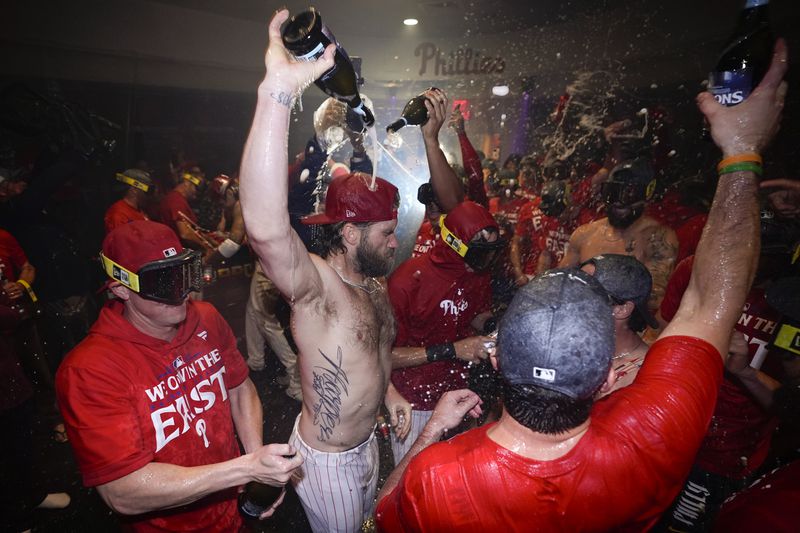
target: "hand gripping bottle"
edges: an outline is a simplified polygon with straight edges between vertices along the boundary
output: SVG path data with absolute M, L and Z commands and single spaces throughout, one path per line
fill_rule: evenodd
M 425 106 L 426 95 L 423 93 L 408 101 L 404 107 L 400 118 L 391 124 L 386 129 L 387 133 L 394 133 L 406 125 L 418 126 L 424 125 L 428 119 L 428 112 Z M 434 89 L 432 86 L 429 90 Z
M 326 47 L 332 43 L 336 45 L 336 50 L 334 58 L 335 63 L 333 67 L 322 75 L 315 84 L 328 95 L 348 104 L 360 117 L 365 127 L 371 127 L 375 121 L 372 111 L 363 103 L 358 90 L 358 80 L 351 59 L 332 33 L 323 23 L 319 12 L 311 6 L 308 11 L 303 12 L 291 18 L 286 24 L 282 33 L 283 42 L 285 46 L 299 61 L 315 61 L 323 54 Z
M 768 0 L 746 0 L 745 6 L 740 16 L 736 30 L 722 52 L 714 70 L 710 73 L 708 89 L 721 104 L 731 106 L 741 103 L 761 81 L 769 66 L 774 45 L 774 38 L 769 26 L 768 13 Z

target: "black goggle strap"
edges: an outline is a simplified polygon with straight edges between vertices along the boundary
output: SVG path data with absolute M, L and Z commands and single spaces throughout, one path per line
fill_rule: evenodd
M 107 275 L 135 292 L 139 293 L 140 289 L 138 274 L 132 272 L 105 256 L 101 252 L 100 257 L 103 268 Z
M 149 185 L 129 176 L 128 176 L 123 173 L 116 173 L 116 179 L 121 182 L 133 187 L 141 190 L 146 193 L 150 191 L 150 185 Z
M 441 229 L 441 237 L 445 243 L 461 257 L 465 257 L 470 248 L 464 243 L 447 228 L 444 223 L 445 215 L 442 215 L 439 220 L 439 224 Z
M 190 182 L 199 187 L 201 185 L 202 181 L 199 177 L 193 175 L 193 174 L 186 172 L 187 173 L 183 173 L 182 178 L 185 180 Z
M 797 355 L 800 356 L 800 328 L 785 323 L 780 326 L 772 345 Z

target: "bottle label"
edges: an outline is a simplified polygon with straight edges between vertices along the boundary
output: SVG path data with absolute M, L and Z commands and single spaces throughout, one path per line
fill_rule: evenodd
M 744 9 L 747 9 L 761 6 L 769 4 L 769 0 L 746 0 L 746 1 Z
M 319 43 L 313 50 L 303 55 L 295 56 L 299 61 L 311 62 L 317 59 L 324 53 L 325 47 L 324 43 Z
M 747 98 L 752 90 L 752 73 L 749 71 L 724 71 L 720 72 L 712 72 L 710 76 L 708 89 L 719 103 L 728 106 L 733 106 L 739 104 Z

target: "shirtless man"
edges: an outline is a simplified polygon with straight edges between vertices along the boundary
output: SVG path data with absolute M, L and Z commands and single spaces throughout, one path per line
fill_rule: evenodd
M 269 44 L 265 59 L 267 73 L 258 90 L 258 100 L 252 127 L 245 147 L 241 169 L 241 203 L 251 245 L 257 253 L 264 273 L 274 282 L 291 306 L 293 334 L 298 346 L 303 405 L 290 441 L 303 455 L 302 478 L 293 482 L 314 531 L 357 531 L 373 509 L 378 473 L 378 447 L 374 435 L 376 415 L 384 398 L 396 432 L 404 436 L 411 422 L 410 406 L 389 383 L 395 327 L 383 277 L 389 271 L 397 244 L 395 234 L 398 199 L 397 188 L 377 177 L 371 190 L 369 174 L 354 173 L 334 179 L 328 189 L 325 213 L 306 218 L 305 223 L 323 224 L 325 245 L 324 258 L 309 253 L 291 226 L 287 209 L 288 185 L 286 170 L 288 122 L 293 101 L 315 79 L 332 67 L 335 48 L 332 44 L 317 62 L 294 62 L 281 43 L 280 26 L 290 15 L 283 9 L 272 18 L 269 27 Z
M 633 255 L 647 267 L 653 277 L 653 286 L 649 304 L 650 309 L 655 311 L 661 302 L 668 279 L 675 265 L 678 248 L 678 241 L 674 231 L 651 218 L 643 215 L 646 202 L 652 195 L 656 183 L 652 170 L 647 163 L 641 160 L 630 160 L 617 165 L 612 171 L 607 182 L 602 185 L 602 194 L 608 217 L 578 227 L 571 235 L 565 256 L 558 267 L 575 267 L 594 256 L 606 253 Z

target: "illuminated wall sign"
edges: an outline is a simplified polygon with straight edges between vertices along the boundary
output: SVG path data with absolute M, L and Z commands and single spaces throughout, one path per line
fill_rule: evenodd
M 452 109 L 459 108 L 465 120 L 470 120 L 470 113 L 469 100 L 465 99 L 457 99 L 452 102 Z
M 499 56 L 492 57 L 484 56 L 480 52 L 468 47 L 460 48 L 446 52 L 438 48 L 433 42 L 422 42 L 415 50 L 415 56 L 420 57 L 420 64 L 419 75 L 448 76 L 453 76 L 502 73 L 506 66 L 505 60 Z

